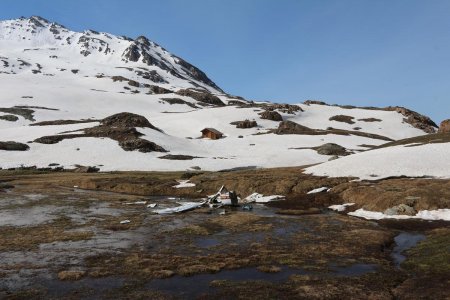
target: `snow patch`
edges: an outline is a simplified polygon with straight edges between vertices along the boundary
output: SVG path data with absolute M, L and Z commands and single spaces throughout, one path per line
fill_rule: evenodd
M 352 206 L 356 203 L 344 203 L 346 204 L 336 205 L 332 205 L 328 207 L 329 209 L 334 210 L 340 212 L 345 211 L 347 207 Z
M 355 211 L 347 214 L 349 215 L 359 217 L 367 219 L 379 220 L 384 219 L 413 219 L 436 220 L 441 220 L 450 221 L 450 209 L 427 210 L 419 211 L 415 216 L 401 215 L 387 215 L 381 212 L 369 211 L 363 209 L 359 209 Z
M 330 189 L 327 187 L 319 187 L 321 188 L 317 188 L 312 190 L 307 193 L 307 194 L 311 194 L 318 193 L 325 191 L 327 191 Z
M 190 183 L 189 180 L 178 180 L 179 184 L 172 187 L 177 188 L 183 188 L 194 187 L 195 185 L 195 183 Z

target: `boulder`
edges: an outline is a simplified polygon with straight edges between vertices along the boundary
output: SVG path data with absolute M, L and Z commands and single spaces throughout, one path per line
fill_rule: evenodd
M 315 130 L 310 128 L 291 121 L 281 121 L 278 128 L 275 132 L 277 134 L 314 134 Z
M 101 124 L 105 126 L 124 127 L 142 127 L 151 128 L 160 131 L 159 129 L 154 126 L 143 116 L 137 114 L 126 112 L 121 112 L 123 113 L 118 113 L 111 116 L 105 118 L 101 120 Z
M 144 153 L 151 152 L 167 152 L 165 149 L 158 145 L 150 141 L 144 139 L 138 138 L 134 138 L 136 139 L 130 139 L 119 141 L 119 145 L 126 151 L 132 151 L 137 150 Z
M 331 143 L 327 143 L 313 149 L 316 150 L 318 154 L 324 155 L 328 155 L 339 156 L 346 155 L 348 154 L 346 148 L 343 147 L 337 144 Z
M 405 204 L 399 204 L 399 205 L 389 208 L 384 211 L 384 214 L 389 215 L 406 215 L 413 216 L 417 214 L 417 211 L 412 207 Z
M 4 116 L 0 116 L 0 120 L 3 120 L 13 122 L 18 121 L 18 117 L 14 115 L 2 115 Z
M 266 119 L 274 121 L 283 121 L 282 117 L 278 112 L 274 111 L 271 111 L 267 110 L 259 114 L 261 118 L 262 119 Z
M 345 115 L 336 115 L 329 118 L 330 121 L 335 121 L 342 122 L 350 124 L 354 124 L 355 122 L 353 121 L 354 117 Z
M 236 125 L 236 128 L 252 128 L 257 126 L 257 122 L 253 120 L 254 121 L 247 120 L 243 120 L 245 121 L 237 121 L 229 123 L 232 125 Z
M 0 142 L 0 150 L 11 151 L 25 151 L 29 150 L 29 146 L 25 144 L 17 142 L 11 141 L 8 141 L 4 142 Z
M 440 125 L 439 130 L 438 132 L 441 133 L 450 133 L 450 119 L 449 119 L 442 121 Z

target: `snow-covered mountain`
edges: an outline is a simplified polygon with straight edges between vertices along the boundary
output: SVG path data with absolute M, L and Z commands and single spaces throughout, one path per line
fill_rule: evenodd
M 155 43 L 142 36 L 134 40 L 126 37 L 120 37 L 105 33 L 88 30 L 83 33 L 71 31 L 59 24 L 50 22 L 40 17 L 32 17 L 0 22 L 0 44 L 2 52 L 3 72 L 11 74 L 17 74 L 31 72 L 48 76 L 55 76 L 57 72 L 69 72 L 78 70 L 80 76 L 100 77 L 104 74 L 119 76 L 124 74 L 130 79 L 137 80 L 142 84 L 156 83 L 165 88 L 203 88 L 213 92 L 221 92 L 220 88 L 205 75 L 202 71 L 180 58 L 170 53 Z
M 250 166 L 263 167 L 296 166 L 320 163 L 336 157 L 365 151 L 387 142 L 426 134 L 434 131 L 436 126 L 430 119 L 406 109 L 397 107 L 382 108 L 361 108 L 328 105 L 316 101 L 287 105 L 250 101 L 229 95 L 219 88 L 204 72 L 144 37 L 132 39 L 94 31 L 75 32 L 39 17 L 0 21 L 0 150 L 0 163 L 1 168 L 11 168 L 23 165 L 40 167 L 57 166 L 72 168 L 76 165 L 98 166 L 102 170 L 182 170 L 191 169 L 216 170 Z M 223 138 L 216 140 L 200 138 L 203 128 L 212 128 L 224 134 Z

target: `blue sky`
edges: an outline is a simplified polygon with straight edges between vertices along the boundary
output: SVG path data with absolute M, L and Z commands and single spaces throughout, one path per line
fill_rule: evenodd
M 371 106 L 402 105 L 431 116 L 437 122 L 450 117 L 450 0 L 444 0 L 150 0 L 119 1 L 113 0 L 2 0 L 0 19 L 9 19 L 24 16 L 38 15 L 62 24 L 73 30 L 93 29 L 133 37 L 144 35 L 204 70 L 225 91 L 251 99 L 285 102 L 299 102 L 308 99 L 318 99 L 331 103 Z

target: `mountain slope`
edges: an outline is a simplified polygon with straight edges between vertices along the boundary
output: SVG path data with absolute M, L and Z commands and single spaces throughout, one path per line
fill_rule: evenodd
M 282 105 L 265 102 L 253 102 L 226 94 L 200 70 L 145 38 L 130 39 L 93 31 L 77 33 L 38 17 L 0 21 L 0 141 L 13 141 L 28 145 L 28 151 L 0 151 L 0 168 L 27 166 L 48 167 L 49 164 L 72 168 L 77 164 L 97 166 L 102 170 L 182 170 L 191 169 L 216 170 L 247 166 L 271 167 L 316 164 L 330 160 L 334 153 L 319 154 L 318 147 L 331 142 L 345 148 L 345 155 L 364 151 L 391 141 L 422 135 L 436 128 L 426 118 L 403 108 L 354 108 L 325 105 L 311 101 L 294 105 Z M 136 117 L 124 114 L 118 124 L 107 125 L 103 119 L 122 112 L 136 114 L 148 120 L 153 127 L 142 127 L 142 122 L 124 124 Z M 210 126 L 224 133 L 225 138 L 218 140 L 200 139 L 200 130 Z M 239 128 L 232 122 L 254 120 L 258 125 L 248 128 Z M 163 149 L 169 153 L 164 153 L 154 149 Z

